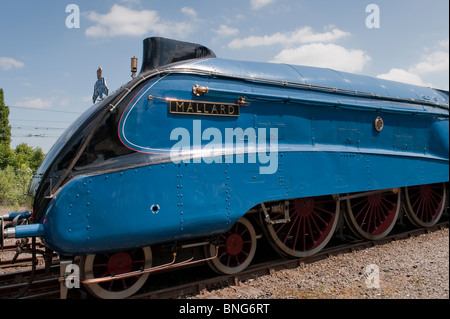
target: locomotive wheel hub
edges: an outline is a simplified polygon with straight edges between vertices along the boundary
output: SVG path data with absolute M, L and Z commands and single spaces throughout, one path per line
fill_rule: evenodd
M 242 251 L 243 247 L 243 241 L 242 237 L 238 234 L 234 233 L 229 236 L 226 242 L 226 249 L 227 253 L 234 256 L 239 254 Z
M 382 194 L 376 194 L 374 195 L 368 196 L 368 201 L 372 207 L 373 206 L 376 207 L 380 205 L 382 201 Z
M 426 198 L 430 198 L 432 191 L 431 185 L 421 185 L 420 188 L 421 195 Z
M 313 212 L 315 207 L 315 203 L 314 198 L 307 198 L 303 199 L 296 199 L 295 202 L 295 207 L 297 211 L 298 214 L 304 217 L 308 216 Z
M 131 257 L 128 253 L 124 252 L 119 252 L 110 257 L 108 261 L 107 268 L 108 272 L 112 275 L 116 275 L 128 272 L 130 272 L 132 268 L 133 261 Z

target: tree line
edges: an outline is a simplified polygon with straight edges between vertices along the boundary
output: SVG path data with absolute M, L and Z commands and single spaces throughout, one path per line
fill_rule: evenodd
M 0 87 L 0 205 L 15 206 L 20 206 L 25 204 L 26 200 L 25 194 L 30 181 L 33 175 L 42 161 L 45 155 L 40 147 L 33 148 L 24 143 L 17 145 L 15 149 L 10 149 L 11 139 L 11 127 L 9 124 L 9 107 L 4 104 L 4 91 Z

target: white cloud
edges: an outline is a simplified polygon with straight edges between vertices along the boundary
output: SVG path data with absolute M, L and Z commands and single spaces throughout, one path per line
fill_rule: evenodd
M 86 36 L 91 37 L 109 37 L 129 35 L 130 36 L 142 36 L 151 33 L 163 36 L 183 36 L 188 34 L 193 31 L 193 24 L 186 22 L 165 21 L 161 19 L 157 11 L 149 10 L 134 10 L 130 8 L 116 4 L 114 4 L 110 11 L 105 14 L 101 14 L 94 12 L 89 12 L 86 17 L 91 21 L 96 23 L 95 25 L 86 29 Z M 192 9 L 185 7 L 182 10 L 183 13 L 191 16 L 197 13 Z
M 25 64 L 24 63 L 9 57 L 0 57 L 0 69 L 7 70 L 9 70 L 13 68 L 21 68 L 25 66 Z
M 27 97 L 22 99 L 23 100 L 18 102 L 14 105 L 21 107 L 26 107 L 40 109 L 45 109 L 50 108 L 53 104 L 53 99 L 49 100 L 44 100 L 40 98 L 31 97 Z
M 277 0 L 251 0 L 250 3 L 251 8 L 255 10 L 257 10 L 267 5 L 276 1 Z
M 449 65 L 449 55 L 448 51 L 449 45 L 449 40 L 448 38 L 439 42 L 439 47 L 446 49 L 447 52 L 443 51 L 440 49 L 426 54 L 422 57 L 421 61 L 413 65 L 406 70 L 399 68 L 392 68 L 389 72 L 376 76 L 379 78 L 423 86 L 434 86 L 433 84 L 427 83 L 423 80 L 421 76 L 427 76 L 427 75 L 446 72 L 448 79 Z
M 181 10 L 184 14 L 192 17 L 195 18 L 197 17 L 197 13 L 194 9 L 187 7 L 183 7 Z
M 448 50 L 449 50 L 449 38 L 445 39 L 439 42 L 439 45 L 444 48 Z
M 86 95 L 81 97 L 78 99 L 82 101 L 80 102 L 86 103 L 91 105 L 92 103 L 92 95 Z
M 349 50 L 341 46 L 333 44 L 313 43 L 291 49 L 284 49 L 276 56 L 272 62 L 293 64 L 300 65 L 304 65 L 334 69 L 349 72 L 360 72 L 367 63 L 371 61 L 370 56 L 365 52 L 361 50 Z
M 440 50 L 431 53 L 424 56 L 423 60 L 412 67 L 410 69 L 411 72 L 419 74 L 424 74 L 433 72 L 437 72 L 444 71 L 449 69 L 449 53 Z
M 315 32 L 309 25 L 291 32 L 287 32 L 283 33 L 279 32 L 271 35 L 259 36 L 252 36 L 242 39 L 235 39 L 229 43 L 229 47 L 233 49 L 239 49 L 245 47 L 265 46 L 272 45 L 284 45 L 284 46 L 296 44 L 302 44 L 318 42 L 333 42 L 339 39 L 347 37 L 351 35 L 350 33 L 334 28 L 330 31 L 321 33 Z
M 332 25 L 325 27 L 323 32 L 318 32 L 308 25 L 297 29 L 291 32 L 278 32 L 270 35 L 258 36 L 250 36 L 246 38 L 236 39 L 230 42 L 228 46 L 234 49 L 238 49 L 246 47 L 269 46 L 280 47 L 280 51 L 271 62 L 313 66 L 336 69 L 349 72 L 360 72 L 371 59 L 367 53 L 361 50 L 351 49 L 347 49 L 342 46 L 332 43 L 351 36 L 351 33 L 339 29 Z
M 233 28 L 223 24 L 219 26 L 219 29 L 213 31 L 215 32 L 220 36 L 225 37 L 235 35 L 240 32 L 238 28 Z
M 430 86 L 423 81 L 419 75 L 410 72 L 403 69 L 396 68 L 392 68 L 388 73 L 377 75 L 377 79 L 378 78 L 406 83 L 422 86 Z

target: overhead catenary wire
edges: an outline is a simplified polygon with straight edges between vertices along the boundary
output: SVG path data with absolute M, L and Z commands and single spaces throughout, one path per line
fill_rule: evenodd
M 50 138 L 54 139 L 60 137 L 60 135 L 56 135 L 40 134 L 24 134 L 20 135 L 12 134 L 11 137 L 16 138 L 26 138 L 33 137 L 46 138 Z M 4 135 L 0 135 L 0 139 L 2 137 L 6 137 Z
M 72 122 L 66 121 L 48 120 L 39 120 L 39 122 L 52 123 L 69 124 L 73 123 Z M 36 120 L 34 119 L 16 119 L 14 118 L 9 120 L 12 122 L 36 122 Z
M 12 131 L 11 138 L 36 138 L 55 139 L 61 136 L 57 132 L 55 135 L 55 131 L 63 131 L 67 129 L 67 127 L 57 127 L 50 125 L 45 124 L 48 123 L 71 124 L 71 121 L 64 121 L 41 119 L 38 120 L 34 119 L 30 119 L 22 118 L 20 119 L 14 118 L 10 120 L 10 124 Z M 7 106 L 10 108 L 27 110 L 41 112 L 49 112 L 79 115 L 83 113 L 81 112 L 67 110 L 63 110 L 41 109 L 29 107 L 16 106 Z M 39 125 L 27 125 L 27 123 L 32 122 Z M 52 131 L 54 134 L 47 134 L 47 131 Z M 35 132 L 38 130 L 44 131 L 43 133 Z M 26 125 L 21 125 L 21 122 L 25 124 Z
M 24 134 L 22 135 L 14 135 L 10 137 L 15 138 L 40 138 L 53 139 L 55 140 L 60 137 L 60 135 L 56 135 L 40 134 Z
M 82 114 L 82 112 L 68 111 L 64 110 L 60 110 L 42 109 L 29 107 L 13 106 L 7 106 L 10 108 L 23 109 L 35 111 L 48 112 L 66 113 L 69 114 L 78 114 L 78 115 Z
M 41 129 L 48 130 L 64 130 L 67 128 L 61 127 L 54 127 L 36 126 L 22 126 L 11 125 L 11 128 L 17 130 L 43 130 Z

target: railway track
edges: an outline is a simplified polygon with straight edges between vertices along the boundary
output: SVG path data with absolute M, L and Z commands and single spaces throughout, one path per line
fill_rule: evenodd
M 14 243 L 7 243 L 0 252 L 0 273 L 1 273 L 9 268 L 14 268 L 27 267 L 31 265 L 32 260 L 32 256 L 31 251 L 28 251 L 28 248 L 24 246 L 18 246 Z M 38 265 L 44 264 L 44 253 L 36 255 Z M 41 242 L 37 242 L 36 247 L 38 251 L 45 252 L 45 246 Z M 53 254 L 53 258 L 58 258 L 57 254 Z
M 277 271 L 284 269 L 291 269 L 304 266 L 303 265 L 325 259 L 329 257 L 351 252 L 389 243 L 393 241 L 405 239 L 421 235 L 442 229 L 448 228 L 448 220 L 429 228 L 413 229 L 388 236 L 381 240 L 375 241 L 358 241 L 351 244 L 335 244 L 334 246 L 324 249 L 320 252 L 312 256 L 295 259 L 285 259 L 277 258 L 270 261 L 258 263 L 249 267 L 248 269 L 238 274 L 230 275 L 215 276 L 212 278 L 195 281 L 186 284 L 148 292 L 133 296 L 132 299 L 154 298 L 159 299 L 184 297 L 197 294 L 204 290 L 211 290 L 221 288 L 232 285 L 236 285 L 242 282 L 262 276 L 269 275 Z
M 255 263 L 246 270 L 240 273 L 232 275 L 218 275 L 213 272 L 205 265 L 183 268 L 173 271 L 157 273 L 149 277 L 145 286 L 135 295 L 130 299 L 166 299 L 181 298 L 191 295 L 195 295 L 206 289 L 210 290 L 217 289 L 232 285 L 236 285 L 240 282 L 271 274 L 279 270 L 296 268 L 308 263 L 312 263 L 329 257 L 351 252 L 389 243 L 393 241 L 405 239 L 436 231 L 448 227 L 450 223 L 446 220 L 428 228 L 416 228 L 399 231 L 378 241 L 358 240 L 351 242 L 337 239 L 327 248 L 312 256 L 295 259 L 283 259 L 274 253 L 270 255 L 266 249 L 260 263 L 256 257 Z M 28 299 L 48 299 L 59 298 L 59 264 L 58 259 L 54 258 L 53 263 L 49 270 L 45 271 L 44 267 L 37 267 L 34 280 L 26 294 L 19 298 Z M 26 286 L 31 275 L 31 270 L 8 272 L 0 275 L 0 298 L 14 298 L 20 290 Z M 70 289 L 68 298 L 78 299 L 91 298 L 83 289 Z

